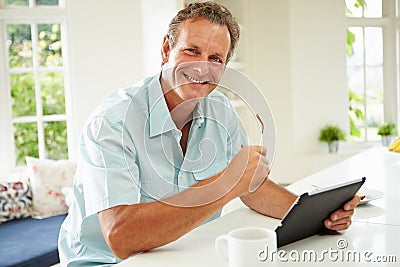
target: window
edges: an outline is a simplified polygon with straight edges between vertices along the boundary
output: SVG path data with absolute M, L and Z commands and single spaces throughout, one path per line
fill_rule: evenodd
M 2 36 L 1 49 L 1 56 L 0 103 L 4 107 L 0 111 L 1 121 L 0 130 L 0 138 L 5 147 L 0 153 L 4 153 L 0 158 L 8 162 L 7 167 L 2 163 L 9 171 L 18 166 L 25 165 L 25 156 L 55 159 L 68 159 L 68 117 L 67 98 L 68 92 L 65 52 L 65 24 L 63 3 L 58 0 L 4 0 L 0 13 L 0 24 Z
M 397 81 L 398 73 L 396 73 L 397 66 L 396 57 L 398 50 L 396 42 L 396 28 L 399 24 L 399 19 L 396 12 L 398 4 L 398 0 L 346 0 L 347 44 L 347 69 L 349 100 L 350 132 L 352 141 L 375 141 L 381 139 L 377 134 L 377 129 L 379 125 L 385 122 L 391 122 L 398 123 L 399 102 L 398 99 L 399 91 Z
M 59 0 L 14 0 L 4 0 L 4 7 L 26 7 L 43 6 L 41 7 L 50 6 L 61 6 L 61 4 Z

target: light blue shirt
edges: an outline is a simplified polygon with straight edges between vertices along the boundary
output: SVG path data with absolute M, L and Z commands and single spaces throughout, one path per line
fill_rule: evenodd
M 180 192 L 202 180 L 210 177 L 222 171 L 241 148 L 247 142 L 240 127 L 237 115 L 229 100 L 222 94 L 216 91 L 200 101 L 192 113 L 192 122 L 185 156 L 183 156 L 180 144 L 181 132 L 176 128 L 166 104 L 158 76 L 147 78 L 135 86 L 125 89 L 116 91 L 103 101 L 88 120 L 81 137 L 80 146 L 80 157 L 73 187 L 74 201 L 61 228 L 59 238 L 59 252 L 62 266 L 107 266 L 120 262 L 108 247 L 102 235 L 97 212 L 119 205 L 128 205 L 155 201 Z M 218 218 L 219 212 L 206 221 Z

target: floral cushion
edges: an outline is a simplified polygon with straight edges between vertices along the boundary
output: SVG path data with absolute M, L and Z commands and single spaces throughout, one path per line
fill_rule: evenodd
M 29 217 L 31 213 L 32 201 L 32 192 L 29 183 L 25 182 L 17 181 L 19 182 L 8 182 L 0 183 L 0 224 L 7 221 L 28 217 Z
M 46 218 L 48 217 L 67 213 L 68 207 L 65 202 L 65 198 L 61 190 L 64 187 L 71 187 L 76 168 L 76 163 L 66 160 L 58 160 L 58 161 L 47 159 L 43 160 L 26 156 L 27 167 L 28 166 L 33 199 L 32 212 L 31 214 L 33 218 Z

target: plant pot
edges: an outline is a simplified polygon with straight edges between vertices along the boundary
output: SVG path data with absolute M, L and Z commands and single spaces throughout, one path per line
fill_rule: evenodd
M 329 153 L 337 153 L 338 151 L 339 145 L 339 141 L 333 141 L 329 143 L 328 144 L 328 149 Z
M 381 136 L 382 140 L 382 145 L 384 146 L 388 146 L 394 141 L 395 137 L 395 135 L 383 135 Z

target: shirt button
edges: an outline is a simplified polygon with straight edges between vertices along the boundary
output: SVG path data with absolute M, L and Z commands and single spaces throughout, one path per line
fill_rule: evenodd
M 183 178 L 183 174 L 181 172 L 178 176 L 179 179 L 182 179 Z

